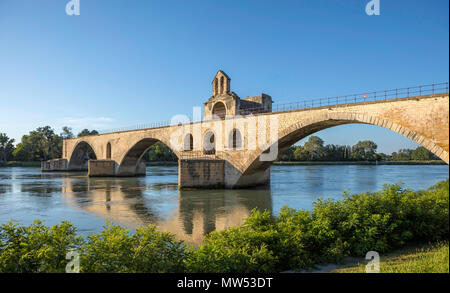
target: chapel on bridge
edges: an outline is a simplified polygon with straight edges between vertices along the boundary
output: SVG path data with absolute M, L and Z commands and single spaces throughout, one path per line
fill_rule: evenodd
M 212 95 L 207 102 L 204 103 L 205 110 L 205 120 L 211 120 L 213 116 L 222 119 L 226 117 L 232 117 L 238 115 L 244 115 L 268 112 L 272 112 L 272 104 L 273 102 L 271 96 L 263 93 L 258 96 L 252 96 L 241 99 L 236 93 L 230 90 L 230 78 L 226 73 L 219 69 L 212 82 Z

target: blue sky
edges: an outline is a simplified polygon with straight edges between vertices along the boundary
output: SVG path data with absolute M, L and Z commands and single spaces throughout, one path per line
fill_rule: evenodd
M 80 16 L 67 16 L 64 9 L 69 0 L 0 0 L 0 131 L 18 140 L 31 130 L 44 125 L 50 125 L 58 131 L 65 125 L 73 127 L 75 132 L 83 128 L 104 129 L 170 119 L 175 114 L 192 114 L 192 106 L 201 106 L 211 95 L 210 83 L 217 70 L 222 68 L 232 79 L 230 88 L 242 97 L 264 93 L 270 94 L 277 104 L 310 98 L 347 94 L 448 81 L 449 65 L 449 2 L 445 0 L 423 1 L 394 1 L 380 0 L 381 16 L 367 16 L 364 9 L 369 0 L 253 1 L 238 0 L 234 1 L 158 1 L 80 0 Z M 352 144 L 364 139 L 372 139 L 378 143 L 380 151 L 389 153 L 403 147 L 416 147 L 414 143 L 399 135 L 375 126 L 349 125 L 332 128 L 318 133 L 327 143 Z

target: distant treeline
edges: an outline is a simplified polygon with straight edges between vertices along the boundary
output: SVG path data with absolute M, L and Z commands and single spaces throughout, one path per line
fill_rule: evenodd
M 404 161 L 413 160 L 417 161 L 436 160 L 440 159 L 425 148 L 420 146 L 414 150 L 410 149 L 402 149 L 389 155 L 377 152 L 377 144 L 369 140 L 360 141 L 356 144 L 352 146 L 346 145 L 337 145 L 331 144 L 325 145 L 323 140 L 316 136 L 311 136 L 303 146 L 294 145 L 280 155 L 278 161 Z M 70 127 L 63 127 L 62 133 L 58 134 L 49 126 L 44 127 L 40 127 L 23 136 L 20 143 L 14 146 L 14 139 L 10 139 L 5 133 L 0 133 L 0 162 L 15 161 L 22 161 L 26 162 L 39 161 L 43 161 L 56 158 L 60 158 L 62 154 L 62 140 L 75 137 Z M 177 157 L 165 144 L 158 142 L 151 147 L 143 157 L 145 161 L 177 161 Z M 96 130 L 83 129 L 76 137 L 98 134 Z
M 299 146 L 295 145 L 291 147 L 279 156 L 278 160 L 281 161 L 404 161 L 413 160 L 417 161 L 434 160 L 440 160 L 440 159 L 424 147 L 420 146 L 413 150 L 411 149 L 402 149 L 389 155 L 377 152 L 377 145 L 375 142 L 368 140 L 360 141 L 353 146 L 345 145 L 337 145 L 331 144 L 325 145 L 323 140 L 316 136 L 311 136 L 303 146 Z
M 67 139 L 75 137 L 70 127 L 63 127 L 63 133 L 58 134 L 49 126 L 44 126 L 32 131 L 27 135 L 22 136 L 21 142 L 14 146 L 14 139 L 9 138 L 5 133 L 0 133 L 0 162 L 13 161 L 24 161 L 28 162 L 37 161 L 43 161 L 62 157 L 62 143 L 63 139 Z M 76 137 L 99 134 L 96 130 L 83 129 Z

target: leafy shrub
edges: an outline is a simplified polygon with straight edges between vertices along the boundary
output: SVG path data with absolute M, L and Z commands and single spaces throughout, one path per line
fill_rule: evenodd
M 90 234 L 86 240 L 76 234 L 75 226 L 67 222 L 48 228 L 38 221 L 27 227 L 21 226 L 11 222 L 0 227 L 0 272 L 64 272 L 67 263 L 66 254 L 70 249 L 79 252 L 81 272 L 249 272 L 276 272 L 291 269 L 308 269 L 320 262 L 338 261 L 349 255 L 362 256 L 371 249 L 382 253 L 410 242 L 449 241 L 449 180 L 438 183 L 426 190 L 416 192 L 402 188 L 401 184 L 387 185 L 380 191 L 352 195 L 344 194 L 344 199 L 336 201 L 318 199 L 312 211 L 296 210 L 284 206 L 276 217 L 268 211 L 261 212 L 254 210 L 241 227 L 209 233 L 199 248 L 187 247 L 181 241 L 177 241 L 171 233 L 157 232 L 155 226 L 139 227 L 133 233 L 122 227 L 108 223 L 100 234 Z
M 219 232 L 215 231 L 205 237 L 204 244 L 197 248 L 191 248 L 190 254 L 188 258 L 187 264 L 189 272 L 239 272 L 243 271 L 250 272 L 273 272 L 276 268 L 277 258 L 274 254 L 273 247 L 277 245 L 279 238 L 278 232 L 274 228 L 275 223 L 268 211 L 263 213 L 254 211 L 251 217 L 246 219 L 243 226 L 230 228 L 227 230 Z
M 449 180 L 439 183 L 425 191 L 414 192 L 408 189 L 403 189 L 400 184 L 387 185 L 380 191 L 373 193 L 369 192 L 353 195 L 344 194 L 344 199 L 336 201 L 318 199 L 312 211 L 296 210 L 284 206 L 276 217 L 267 212 L 254 211 L 242 227 L 232 228 L 225 231 L 211 233 L 200 247 L 191 251 L 187 264 L 188 270 L 192 272 L 271 272 L 292 269 L 307 269 L 320 262 L 338 261 L 348 255 L 363 256 L 369 251 L 374 250 L 381 253 L 401 246 L 410 241 L 429 241 L 446 240 L 449 236 Z
M 186 256 L 186 252 L 182 242 L 175 240 L 173 235 L 163 232 L 157 232 L 155 226 L 140 227 L 136 228 L 135 233 L 130 235 L 125 228 L 108 223 L 100 234 L 90 234 L 82 249 L 82 255 L 80 260 L 82 272 L 112 272 L 125 273 L 142 272 L 161 273 L 180 272 L 184 271 L 184 260 Z
M 20 226 L 12 222 L 2 225 L 0 229 L 0 272 L 22 273 L 37 272 L 65 272 L 65 268 L 67 263 L 66 257 L 66 253 L 73 249 L 77 249 L 82 242 L 82 238 L 76 235 L 76 228 L 68 222 L 64 221 L 59 225 L 47 227 L 40 221 L 36 220 L 29 227 Z

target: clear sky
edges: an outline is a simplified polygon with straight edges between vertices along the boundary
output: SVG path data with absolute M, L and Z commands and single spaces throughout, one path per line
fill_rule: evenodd
M 367 16 L 365 7 L 369 0 L 251 1 L 240 0 L 214 1 L 80 0 L 80 16 L 66 16 L 65 7 L 69 0 L 0 0 L 0 130 L 19 141 L 22 135 L 40 126 L 49 125 L 60 132 L 62 126 L 70 126 L 76 132 L 83 128 L 104 129 L 170 119 L 175 114 L 192 114 L 192 106 L 200 106 L 211 96 L 211 80 L 218 69 L 222 69 L 232 78 L 231 89 L 242 97 L 269 93 L 277 104 L 323 96 L 332 96 L 449 81 L 449 4 L 448 0 L 396 1 L 380 0 L 381 16 Z M 378 143 L 380 151 L 388 153 L 404 147 L 414 148 L 415 144 L 402 136 L 376 126 L 349 125 L 332 128 L 318 133 L 327 143 L 354 144 L 359 140 L 370 139 Z

